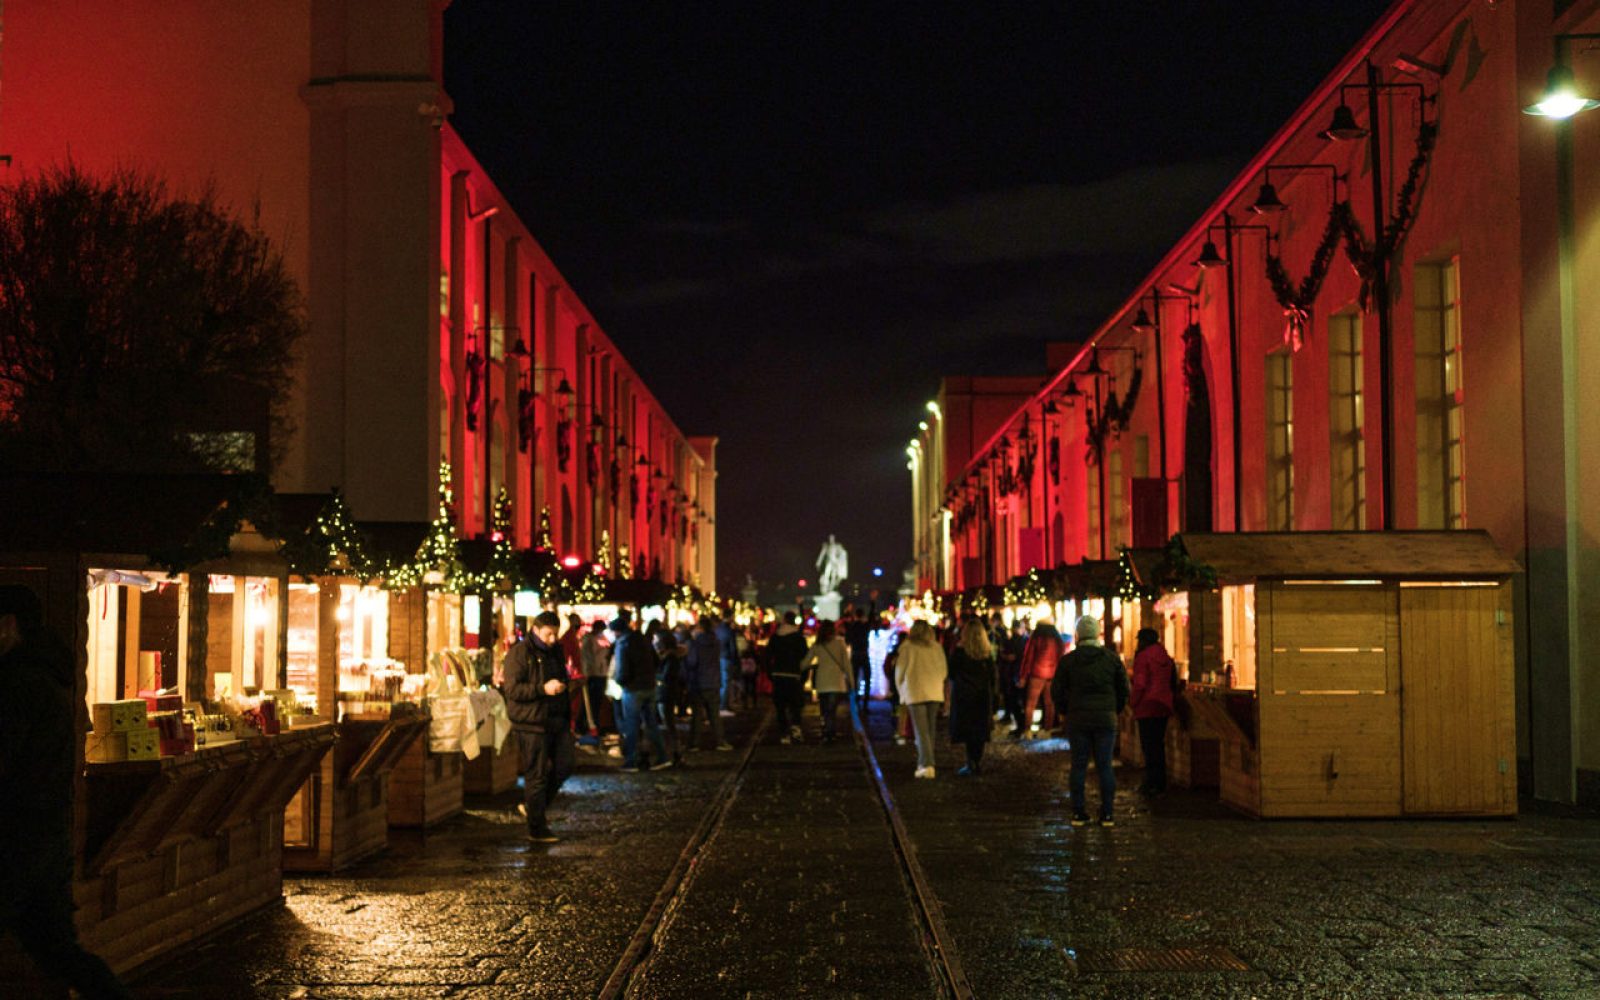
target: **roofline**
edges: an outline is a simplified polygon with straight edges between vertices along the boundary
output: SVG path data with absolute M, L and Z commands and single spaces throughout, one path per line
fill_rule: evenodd
M 1369 57 L 1378 44 L 1408 14 L 1419 5 L 1420 0 L 1396 0 L 1235 178 L 1223 192 L 1135 287 L 1135 292 L 1087 339 L 1069 362 L 1057 372 L 997 429 L 962 469 L 958 478 L 965 479 L 1012 428 L 1019 416 L 1054 392 L 1057 386 L 1072 373 L 1096 346 L 1119 326 L 1123 318 L 1136 309 L 1147 288 L 1157 284 L 1164 273 L 1180 262 L 1187 247 L 1203 237 L 1214 222 L 1249 186 L 1356 69 Z

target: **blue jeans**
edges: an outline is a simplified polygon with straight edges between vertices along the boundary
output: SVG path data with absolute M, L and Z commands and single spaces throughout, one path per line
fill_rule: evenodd
M 1069 725 L 1068 730 L 1072 760 L 1070 782 L 1071 799 L 1074 815 L 1087 815 L 1086 800 L 1086 784 L 1089 759 L 1092 752 L 1100 788 L 1100 817 L 1111 817 L 1116 785 L 1112 764 L 1112 757 L 1117 734 L 1116 727 Z
M 720 708 L 724 710 L 730 709 L 730 695 L 732 686 L 739 681 L 741 674 L 740 663 L 731 661 L 721 661 L 720 666 L 721 675 L 720 692 Z
M 641 723 L 655 751 L 654 761 L 659 762 L 668 760 L 656 708 L 654 689 L 647 691 L 624 691 L 620 704 L 624 767 L 639 767 L 638 750 Z

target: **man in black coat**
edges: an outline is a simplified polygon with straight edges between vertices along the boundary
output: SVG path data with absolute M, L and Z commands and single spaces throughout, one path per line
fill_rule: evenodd
M 11 933 L 44 973 L 69 985 L 87 998 L 123 998 L 129 995 L 105 962 L 81 947 L 74 922 L 71 886 L 73 873 L 72 802 L 76 759 L 71 651 L 42 626 L 42 608 L 36 595 L 27 586 L 0 585 L 0 802 L 6 803 L 0 815 L 0 933 Z
M 545 612 L 533 618 L 529 636 L 510 650 L 504 664 L 504 690 L 508 713 L 518 745 L 519 761 L 524 783 L 524 806 L 530 839 L 537 843 L 556 843 L 559 839 L 547 825 L 546 808 L 574 768 L 575 754 L 570 725 L 571 702 L 567 692 L 566 660 L 556 638 L 561 619 L 553 613 Z

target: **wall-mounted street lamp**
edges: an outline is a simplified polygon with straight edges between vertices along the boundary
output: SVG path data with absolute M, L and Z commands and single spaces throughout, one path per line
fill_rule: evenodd
M 1546 87 L 1537 101 L 1523 108 L 1525 114 L 1559 120 L 1566 120 L 1580 113 L 1600 107 L 1600 101 L 1588 97 L 1579 90 L 1569 63 L 1570 43 L 1574 41 L 1600 42 L 1600 33 L 1570 33 L 1557 35 L 1553 37 L 1554 53 L 1553 64 L 1547 75 Z
M 1195 266 L 1203 271 L 1221 270 L 1226 272 L 1227 288 L 1227 312 L 1230 358 L 1230 383 L 1232 403 L 1232 445 L 1233 527 L 1236 532 L 1242 529 L 1242 477 L 1240 473 L 1242 450 L 1241 403 L 1241 364 L 1239 342 L 1239 322 L 1237 304 L 1237 275 L 1235 267 L 1235 239 L 1248 231 L 1263 232 L 1269 245 L 1276 236 L 1269 226 L 1235 223 L 1230 213 L 1223 212 L 1220 224 L 1214 223 L 1207 229 L 1207 239 Z M 1220 228 L 1228 254 L 1223 256 L 1209 236 Z
M 1287 172 L 1327 171 L 1330 179 L 1330 197 L 1336 204 L 1338 200 L 1338 185 L 1347 179 L 1331 164 L 1271 164 L 1263 170 L 1263 181 L 1256 200 L 1251 206 L 1251 211 L 1258 215 L 1274 215 L 1283 213 L 1289 209 L 1289 205 L 1281 200 L 1274 185 L 1271 180 L 1273 172 Z

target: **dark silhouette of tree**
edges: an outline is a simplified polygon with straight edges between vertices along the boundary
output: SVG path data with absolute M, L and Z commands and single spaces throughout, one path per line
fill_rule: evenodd
M 218 430 L 269 431 L 276 449 L 288 431 L 283 409 L 292 383 L 292 352 L 305 327 L 300 294 L 281 257 L 254 222 L 247 224 L 225 214 L 209 193 L 192 200 L 169 197 L 161 181 L 127 172 L 96 179 L 70 163 L 0 190 L 0 465 L 19 471 L 101 470 L 162 472 L 251 466 L 249 439 Z

